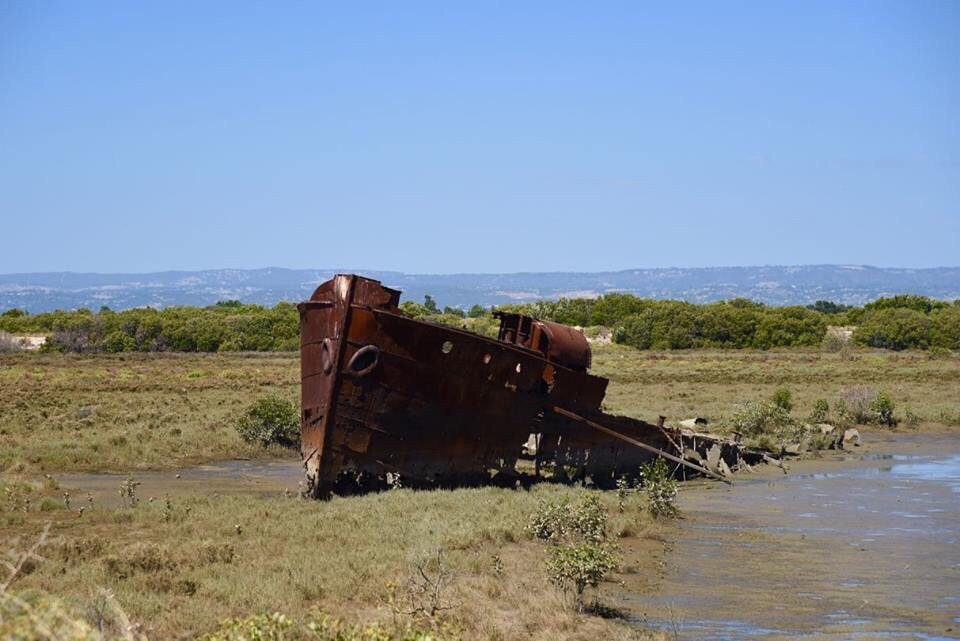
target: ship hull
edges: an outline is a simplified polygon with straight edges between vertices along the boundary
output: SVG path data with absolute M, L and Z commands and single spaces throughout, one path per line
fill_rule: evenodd
M 340 275 L 320 286 L 309 301 L 300 304 L 302 399 L 301 447 L 306 473 L 306 494 L 317 497 L 385 485 L 388 478 L 410 486 L 442 486 L 516 477 L 516 461 L 525 454 L 534 461 L 536 474 L 544 468 L 566 478 L 591 478 L 597 485 L 612 484 L 619 475 L 635 473 L 638 465 L 653 455 L 592 429 L 580 419 L 597 420 L 660 450 L 678 451 L 676 439 L 659 426 L 629 418 L 606 415 L 599 410 L 608 381 L 527 348 L 453 328 L 417 321 L 402 314 L 397 307 L 399 293 L 371 280 L 352 275 Z

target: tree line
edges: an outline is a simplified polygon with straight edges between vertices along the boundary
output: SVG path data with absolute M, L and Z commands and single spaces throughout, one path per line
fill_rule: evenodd
M 223 301 L 214 305 L 203 307 L 180 306 L 161 309 L 137 308 L 116 312 L 104 307 L 97 312 L 86 309 L 50 312 L 30 315 L 18 310 L 9 310 L 0 316 L 0 329 L 13 333 L 41 333 L 49 335 L 45 347 L 48 351 L 87 352 L 149 352 L 286 351 L 299 349 L 299 317 L 295 304 L 280 303 L 272 307 L 241 303 L 237 301 Z
M 934 348 L 960 351 L 960 300 L 949 302 L 913 295 L 886 296 L 858 308 L 822 300 L 807 306 L 770 306 L 741 298 L 702 305 L 673 300 L 652 300 L 613 292 L 593 299 L 577 298 L 486 308 L 477 304 L 467 310 L 449 307 L 439 308 L 432 296 L 426 296 L 423 304 L 405 300 L 400 309 L 414 318 L 455 326 L 494 337 L 498 324 L 492 314 L 496 309 L 527 314 L 537 318 L 579 327 L 609 327 L 614 341 L 640 349 L 745 348 L 814 347 L 832 339 L 827 327 L 850 327 L 855 344 L 896 350 Z M 96 312 L 86 309 L 30 314 L 16 309 L 0 314 L 0 330 L 12 333 L 43 333 L 49 336 L 46 349 L 54 351 L 85 352 L 179 351 L 196 352 L 239 351 L 282 351 L 298 349 L 299 318 L 295 305 L 283 302 L 271 307 L 227 301 L 204 307 L 137 308 L 116 312 L 105 307 Z

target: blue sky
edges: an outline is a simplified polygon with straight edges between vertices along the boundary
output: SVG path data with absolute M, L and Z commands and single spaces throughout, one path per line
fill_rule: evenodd
M 917 267 L 960 264 L 960 2 L 948 2 L 467 3 L 17 2 L 0 2 L 0 237 L 0 272 L 69 270 L 115 272 L 262 266 L 388 269 L 413 272 L 593 271 L 636 267 L 843 263 Z

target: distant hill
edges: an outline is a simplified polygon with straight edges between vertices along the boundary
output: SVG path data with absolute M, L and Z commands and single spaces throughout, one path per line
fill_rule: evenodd
M 568 272 L 429 275 L 371 271 L 360 272 L 403 291 L 403 299 L 422 301 L 425 294 L 431 294 L 441 306 L 467 307 L 476 303 L 484 305 L 531 301 L 542 298 L 591 297 L 610 292 L 628 292 L 644 297 L 705 302 L 742 297 L 775 305 L 808 304 L 820 299 L 849 304 L 861 304 L 881 296 L 902 293 L 920 294 L 942 299 L 960 299 L 960 267 L 917 269 L 838 265 L 639 269 L 611 272 L 587 273 Z M 227 299 L 271 305 L 281 300 L 296 301 L 305 300 L 319 283 L 344 270 L 330 269 L 302 270 L 268 268 L 245 270 L 172 271 L 141 274 L 41 273 L 0 275 L 0 311 L 16 307 L 34 313 L 56 309 L 90 308 L 95 310 L 104 305 L 116 310 L 140 306 L 205 305 Z

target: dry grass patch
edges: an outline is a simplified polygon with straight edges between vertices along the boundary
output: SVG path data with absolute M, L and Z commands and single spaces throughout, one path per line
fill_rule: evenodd
M 300 380 L 297 355 L 130 354 L 118 355 L 25 354 L 0 357 L 0 471 L 26 473 L 171 468 L 194 462 L 239 457 L 291 456 L 290 451 L 277 447 L 266 449 L 241 441 L 231 423 L 253 398 L 269 393 L 296 399 Z
M 896 405 L 903 427 L 938 429 L 960 426 L 960 358 L 954 356 L 932 357 L 924 352 L 901 352 L 858 350 L 845 354 L 827 353 L 815 350 L 703 350 L 656 352 L 641 352 L 625 346 L 594 344 L 593 372 L 611 379 L 604 406 L 610 411 L 650 420 L 662 414 L 674 420 L 702 415 L 715 423 L 730 417 L 738 404 L 771 398 L 776 390 L 784 387 L 790 390 L 796 416 L 808 416 L 814 413 L 818 399 L 836 400 L 845 388 L 861 384 L 888 392 Z
M 621 514 L 616 509 L 616 495 L 563 486 L 542 485 L 528 491 L 491 488 L 422 492 L 399 490 L 320 503 L 280 497 L 208 497 L 139 504 L 128 508 L 89 508 L 81 517 L 76 510 L 61 510 L 53 514 L 29 511 L 23 523 L 0 530 L 3 536 L 27 536 L 48 517 L 53 524 L 44 560 L 18 582 L 19 591 L 56 595 L 81 613 L 107 588 L 150 639 L 185 639 L 213 631 L 220 620 L 264 612 L 282 612 L 299 624 L 315 609 L 355 622 L 417 620 L 440 623 L 464 639 L 638 638 L 638 630 L 618 621 L 576 612 L 565 596 L 549 583 L 543 550 L 523 529 L 540 498 L 578 500 L 587 494 L 599 496 L 611 514 L 611 532 L 628 536 L 655 527 L 638 501 Z M 422 567 L 432 578 L 438 569 L 430 563 L 440 549 L 448 578 L 441 596 L 442 605 L 430 618 L 410 607 L 411 581 Z M 624 553 L 624 567 L 652 567 L 662 544 L 638 538 L 639 549 Z

